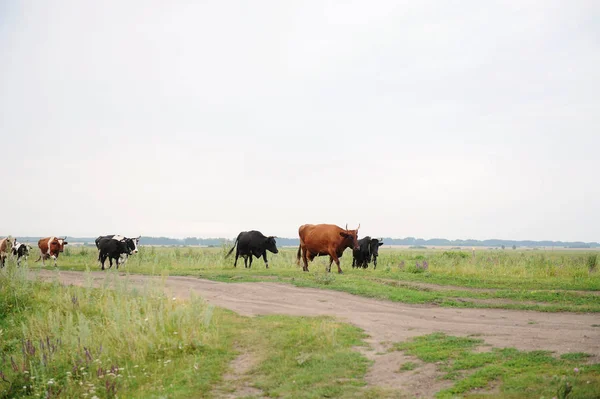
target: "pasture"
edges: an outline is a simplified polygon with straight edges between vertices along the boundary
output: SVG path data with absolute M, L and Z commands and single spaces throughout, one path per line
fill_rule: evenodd
M 299 286 L 338 290 L 358 295 L 407 303 L 433 303 L 441 306 L 516 309 L 555 312 L 561 311 L 600 312 L 600 297 L 596 291 L 600 291 L 600 258 L 595 251 L 542 251 L 484 250 L 466 251 L 433 249 L 425 250 L 381 249 L 377 269 L 351 269 L 352 256 L 348 249 L 341 258 L 342 276 L 335 272 L 325 273 L 328 257 L 320 257 L 308 265 L 310 272 L 304 273 L 296 264 L 296 248 L 284 248 L 276 255 L 268 253 L 270 268 L 266 269 L 262 259 L 255 259 L 251 269 L 244 269 L 242 260 L 233 269 L 233 257 L 225 258 L 229 246 L 219 248 L 177 247 L 141 247 L 140 252 L 132 256 L 118 272 L 157 275 L 186 275 L 227 282 L 254 281 L 282 282 Z M 96 249 L 91 247 L 67 247 L 59 259 L 59 269 L 81 271 L 98 269 Z M 30 259 L 29 264 L 36 268 L 38 264 L 33 264 Z
M 46 283 L 31 279 L 41 268 L 34 250 L 26 266 L 17 269 L 12 260 L 0 273 L 0 397 L 218 397 L 415 397 L 489 396 L 494 397 L 545 397 L 594 398 L 600 391 L 598 357 L 559 346 L 528 351 L 518 337 L 510 337 L 517 347 L 489 344 L 485 335 L 478 334 L 474 324 L 466 323 L 456 336 L 440 333 L 420 334 L 407 329 L 400 339 L 384 342 L 385 331 L 364 333 L 361 329 L 331 317 L 269 315 L 248 317 L 214 306 L 193 294 L 187 299 L 166 295 L 164 283 L 167 276 L 188 276 L 228 283 L 251 282 L 283 283 L 290 286 L 318 288 L 408 304 L 422 304 L 429 306 L 415 312 L 437 314 L 435 309 L 457 312 L 485 312 L 489 309 L 536 310 L 519 313 L 521 324 L 530 324 L 532 330 L 542 323 L 567 317 L 564 312 L 591 314 L 592 320 L 600 309 L 600 279 L 595 251 L 472 251 L 381 249 L 377 270 L 352 269 L 350 251 L 341 259 L 344 275 L 324 272 L 328 258 L 317 258 L 306 274 L 296 264 L 296 248 L 283 248 L 278 255 L 269 254 L 269 270 L 256 258 L 251 269 L 233 268 L 233 258 L 223 258 L 229 248 L 167 247 L 144 247 L 122 267 L 102 273 L 86 273 L 81 287 L 60 285 L 51 265 L 45 273 L 57 281 Z M 59 271 L 99 271 L 96 248 L 72 246 L 59 256 Z M 127 276 L 138 274 L 158 276 L 153 282 L 134 286 Z M 597 323 L 587 321 L 586 331 L 600 330 L 600 314 Z M 317 296 L 313 307 L 325 306 L 327 301 Z M 238 302 L 245 297 L 237 291 Z

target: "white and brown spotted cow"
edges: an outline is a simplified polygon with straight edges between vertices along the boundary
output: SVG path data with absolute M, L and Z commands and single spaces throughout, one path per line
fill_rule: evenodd
M 0 239 L 0 268 L 4 267 L 5 265 L 6 259 L 11 250 L 11 240 L 8 238 L 2 238 L 4 239 Z
M 63 252 L 64 248 L 64 245 L 68 244 L 65 238 L 49 237 L 39 239 L 38 246 L 41 252 L 40 257 L 36 262 L 38 262 L 41 258 L 43 266 L 45 266 L 44 260 L 51 258 L 54 260 L 54 266 L 57 267 L 57 260 L 59 253 Z

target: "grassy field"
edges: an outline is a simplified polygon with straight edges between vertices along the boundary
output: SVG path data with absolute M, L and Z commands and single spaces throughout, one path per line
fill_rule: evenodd
M 186 247 L 176 248 L 142 247 L 140 253 L 132 256 L 125 267 L 119 268 L 122 272 L 162 275 L 188 275 L 227 282 L 238 281 L 277 281 L 305 287 L 314 287 L 337 290 L 365 296 L 409 303 L 431 303 L 452 307 L 499 308 L 547 311 L 600 312 L 600 297 L 596 291 L 600 291 L 600 276 L 597 252 L 573 251 L 550 251 L 476 250 L 474 254 L 468 251 L 382 249 L 377 269 L 352 269 L 350 250 L 346 251 L 342 261 L 343 275 L 325 273 L 327 257 L 317 258 L 309 267 L 312 272 L 304 273 L 296 264 L 296 249 L 284 247 L 278 255 L 269 254 L 271 269 L 266 269 L 262 260 L 255 260 L 252 269 L 244 269 L 242 259 L 233 269 L 233 257 L 224 259 L 228 248 L 208 248 Z M 59 258 L 59 268 L 66 270 L 99 270 L 96 249 L 88 247 L 71 247 Z
M 244 376 L 228 381 L 225 377 L 231 361 L 241 354 L 251 361 L 248 370 L 254 390 L 262 395 L 301 398 L 334 397 L 354 397 L 365 384 L 364 377 L 369 362 L 352 348 L 363 344 L 364 334 L 357 328 L 326 318 L 299 318 L 280 316 L 247 318 L 208 305 L 198 298 L 182 302 L 166 297 L 160 286 L 150 287 L 142 292 L 130 290 L 115 279 L 116 289 L 98 289 L 67 287 L 54 283 L 41 283 L 28 280 L 24 269 L 16 270 L 10 267 L 0 272 L 0 398 L 142 398 L 209 397 L 236 392 Z
M 17 268 L 12 260 L 0 273 L 0 398 L 27 397 L 69 397 L 102 398 L 263 396 L 305 398 L 330 397 L 404 397 L 402 393 L 367 387 L 365 377 L 370 362 L 355 349 L 365 345 L 363 331 L 332 319 L 278 316 L 248 318 L 211 306 L 198 298 L 182 301 L 167 297 L 159 283 L 142 291 L 131 290 L 117 273 L 107 271 L 116 289 L 64 287 L 56 283 L 43 283 L 27 280 L 27 274 L 41 266 L 30 261 L 28 267 Z M 383 250 L 377 270 L 352 270 L 350 257 L 342 258 L 343 275 L 325 273 L 326 259 L 322 257 L 310 265 L 311 272 L 305 273 L 295 265 L 295 249 L 285 249 L 270 258 L 271 269 L 266 270 L 262 261 L 255 261 L 253 269 L 233 268 L 233 259 L 223 259 L 228 248 L 143 248 L 119 271 L 157 275 L 188 275 L 228 282 L 267 281 L 345 291 L 361 295 L 412 303 L 435 303 L 441 306 L 510 308 L 555 311 L 600 312 L 600 281 L 593 252 L 487 251 L 466 252 L 434 250 Z M 413 358 L 398 368 L 397 373 L 417 373 L 430 362 L 450 385 L 437 392 L 438 397 L 481 397 L 480 390 L 494 397 L 545 397 L 594 398 L 600 390 L 599 365 L 589 364 L 585 353 L 571 353 L 558 357 L 543 351 L 523 352 L 511 348 L 480 350 L 486 344 L 476 337 L 453 337 L 437 333 L 394 344 L 393 348 Z M 60 270 L 98 270 L 96 248 L 71 247 L 59 259 Z M 241 357 L 245 364 L 235 365 Z

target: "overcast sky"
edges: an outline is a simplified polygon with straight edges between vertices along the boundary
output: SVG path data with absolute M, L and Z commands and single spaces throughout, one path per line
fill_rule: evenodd
M 4 170 L 0 195 L 0 235 L 43 235 L 94 236 L 102 234 L 232 237 L 242 230 L 258 229 L 267 234 L 294 238 L 303 223 L 361 224 L 360 236 L 533 239 L 600 241 L 600 2 L 596 1 L 227 1 L 20 1 L 0 0 L 0 163 Z

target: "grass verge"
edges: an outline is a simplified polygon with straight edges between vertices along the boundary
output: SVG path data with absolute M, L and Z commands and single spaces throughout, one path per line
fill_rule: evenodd
M 597 398 L 600 393 L 600 364 L 587 364 L 586 359 L 589 355 L 582 353 L 568 353 L 556 358 L 548 351 L 519 351 L 513 348 L 493 348 L 488 352 L 477 352 L 477 347 L 483 344 L 483 340 L 467 337 L 455 337 L 440 333 L 436 333 L 418 337 L 407 342 L 394 344 L 394 349 L 416 357 L 425 363 L 435 363 L 443 374 L 442 378 L 454 381 L 453 386 L 439 392 L 436 396 L 440 398 L 465 397 L 479 397 L 477 390 L 485 390 L 495 385 L 500 392 L 487 392 L 486 397 L 518 398 L 522 397 L 571 398 Z

